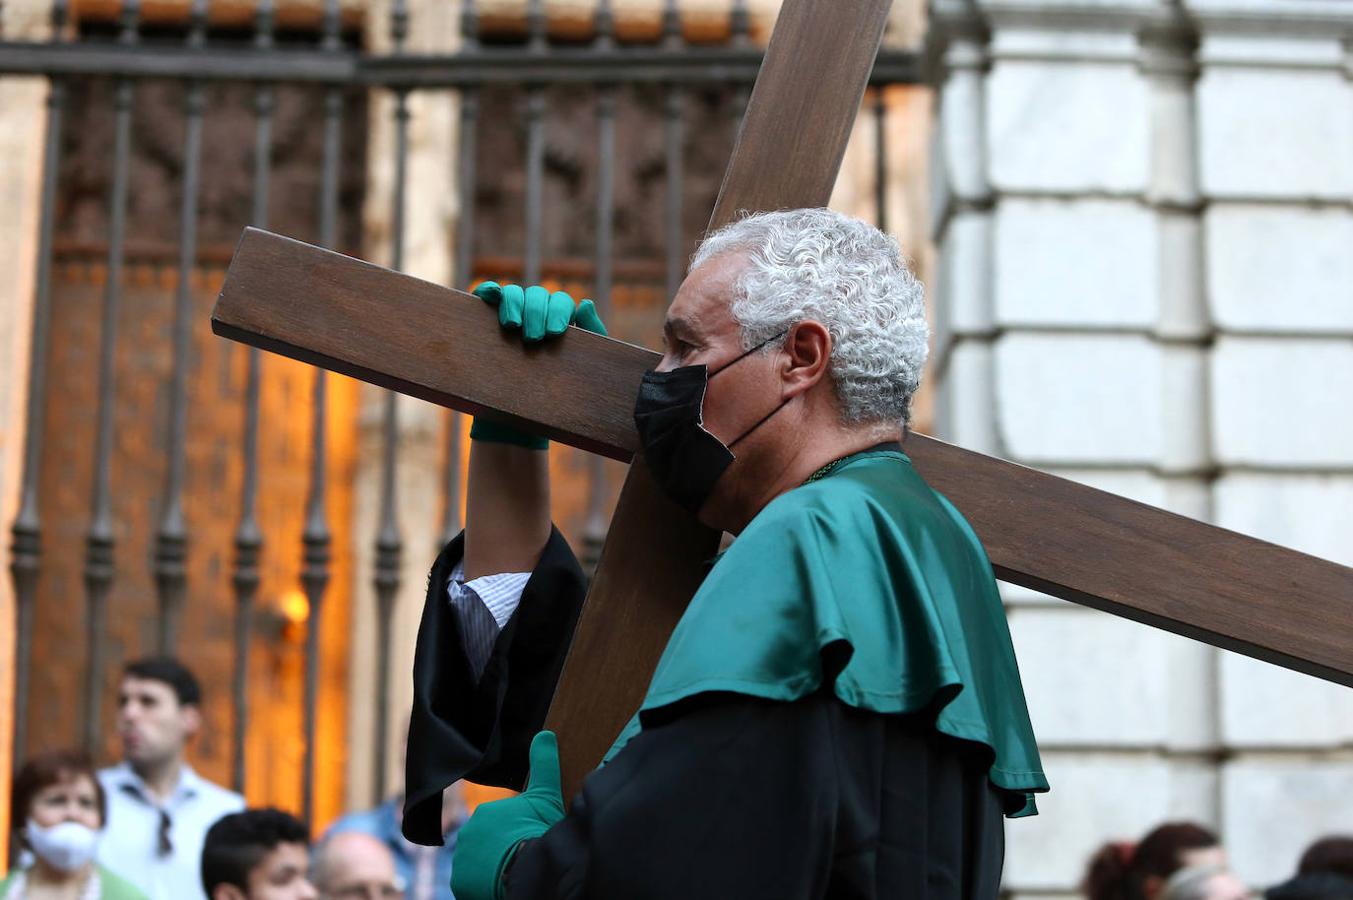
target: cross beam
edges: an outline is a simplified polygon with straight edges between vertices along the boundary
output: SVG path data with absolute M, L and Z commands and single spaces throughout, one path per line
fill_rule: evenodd
M 631 409 L 642 372 L 656 364 L 658 354 L 576 330 L 564 341 L 529 349 L 498 331 L 492 311 L 470 296 L 277 236 L 250 229 L 242 238 L 212 318 L 217 333 L 469 413 L 495 418 L 613 458 L 633 461 L 547 722 L 561 734 L 566 796 L 571 797 L 632 711 L 637 707 L 665 642 L 697 586 L 702 563 L 713 553 L 718 536 L 661 496 L 636 451 Z M 915 434 L 907 449 L 925 477 L 963 511 L 986 546 L 998 577 L 1353 687 L 1353 570 Z M 711 223 L 714 228 L 741 211 L 826 204 L 886 18 L 889 0 L 785 0 Z M 517 394 L 511 386 L 530 381 L 539 390 Z
M 1353 687 L 1353 569 L 914 433 L 905 448 L 929 483 L 948 497 L 972 523 L 1001 579 L 1329 680 Z M 631 417 L 642 372 L 658 363 L 658 353 L 574 328 L 560 341 L 524 349 L 518 339 L 499 333 L 496 312 L 472 295 L 257 229 L 246 230 L 213 313 L 213 330 L 220 335 L 471 414 L 486 414 L 613 459 L 630 462 L 639 446 Z M 530 393 L 516 389 L 528 380 L 536 387 Z

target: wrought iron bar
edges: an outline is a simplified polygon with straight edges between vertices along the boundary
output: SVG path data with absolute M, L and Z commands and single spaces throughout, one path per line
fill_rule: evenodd
M 682 224 L 684 181 L 684 95 L 678 85 L 668 85 L 665 98 L 665 147 L 666 181 L 665 216 L 666 293 L 669 302 L 675 294 L 684 274 L 684 240 Z M 664 28 L 663 45 L 670 53 L 679 54 L 683 47 L 680 13 L 676 0 L 666 0 L 664 14 Z
M 600 87 L 598 97 L 597 113 L 598 133 L 598 177 L 596 235 L 596 270 L 593 298 L 603 322 L 609 320 L 613 270 L 614 172 L 616 97 L 614 88 Z M 584 564 L 589 574 L 595 572 L 609 524 L 606 509 L 609 494 L 606 463 L 601 455 L 591 454 L 589 458 L 587 511 L 584 527 Z
M 546 51 L 548 38 L 547 31 L 547 20 L 544 5 L 544 0 L 528 0 L 527 17 L 528 39 L 527 50 L 533 54 L 539 54 Z
M 248 676 L 254 605 L 260 580 L 259 562 L 262 548 L 262 534 L 256 518 L 258 476 L 258 433 L 261 369 L 259 350 L 250 347 L 247 358 L 243 441 L 244 473 L 241 492 L 241 512 L 234 539 L 235 555 L 233 578 L 236 602 L 234 646 L 234 719 L 232 735 L 232 783 L 237 791 L 244 792 L 247 771 Z M 254 103 L 255 115 L 254 174 L 251 221 L 256 227 L 267 227 L 271 173 L 272 126 L 275 100 L 272 85 L 261 84 L 255 90 Z M 256 13 L 254 43 L 255 50 L 266 51 L 273 46 L 274 21 L 272 0 L 260 0 Z
M 478 20 L 478 13 L 475 0 L 463 0 L 461 7 L 461 22 L 460 20 L 462 43 L 461 50 L 473 50 L 479 47 Z
M 407 89 L 460 88 L 493 84 L 625 84 L 629 83 L 705 85 L 736 84 L 750 88 L 758 73 L 763 52 L 757 47 L 688 47 L 678 56 L 654 46 L 618 47 L 611 54 L 598 55 L 589 47 L 550 46 L 544 53 L 518 46 L 469 48 L 457 54 L 404 54 L 368 57 L 352 50 L 329 54 L 313 49 L 274 50 L 262 55 L 258 51 L 209 48 L 197 55 L 181 47 L 144 47 L 133 50 L 112 44 L 46 44 L 0 40 L 0 73 L 57 76 L 91 76 L 219 81 L 317 83 Z M 870 84 L 923 83 L 922 54 L 910 50 L 880 50 Z
M 109 210 L 110 225 L 99 359 L 99 383 L 90 525 L 87 533 L 84 575 L 87 599 L 87 657 L 82 744 L 91 754 L 97 750 L 101 733 L 100 722 L 106 612 L 106 602 L 115 576 L 114 560 L 115 542 L 111 503 L 110 478 L 114 416 L 116 327 L 121 288 L 125 232 L 134 83 L 123 77 L 115 84 L 115 126 L 112 185 Z M 133 47 L 138 41 L 139 0 L 125 0 L 118 41 Z
M 27 712 L 34 608 L 41 561 L 41 525 L 39 501 L 43 434 L 45 427 L 46 384 L 51 322 L 50 284 L 57 181 L 66 85 L 62 79 L 52 79 L 48 92 L 44 143 L 39 232 L 29 366 L 20 504 L 13 524 L 10 567 L 15 591 L 15 657 L 13 753 L 17 759 L 26 756 Z M 51 22 L 53 40 L 59 40 L 66 21 L 67 7 L 65 0 L 56 0 L 52 7 Z
M 527 107 L 527 134 L 525 230 L 525 242 L 523 268 L 523 280 L 528 284 L 535 284 L 540 280 L 545 139 L 545 112 L 546 106 L 544 88 L 537 84 L 528 88 Z
M 384 398 L 380 517 L 375 549 L 375 586 L 377 597 L 378 670 L 377 677 L 376 738 L 374 800 L 380 801 L 386 794 L 389 726 L 390 645 L 393 611 L 400 580 L 402 541 L 398 524 L 397 501 L 398 402 L 395 392 L 386 391 Z M 391 230 L 391 267 L 399 271 L 403 265 L 408 139 L 408 92 L 396 91 L 394 116 L 396 165 Z M 396 53 L 402 53 L 407 26 L 407 8 L 404 0 L 395 0 L 392 16 L 392 35 Z
M 875 186 L 876 224 L 880 231 L 888 232 L 887 190 L 887 111 L 885 89 L 880 85 L 873 89 L 873 107 L 875 130 Z
M 525 234 L 523 269 L 523 281 L 529 284 L 537 284 L 541 277 L 543 194 L 545 139 L 545 117 L 546 105 L 543 82 L 531 82 L 527 94 L 527 134 Z M 527 54 L 534 58 L 545 58 L 548 50 L 546 21 L 543 0 L 528 0 L 527 18 L 528 30 Z
M 331 547 L 332 539 L 327 513 L 327 372 L 315 367 L 311 401 L 311 467 L 302 540 L 302 561 L 301 580 L 308 606 L 303 725 L 305 746 L 302 809 L 307 821 L 314 821 L 314 776 L 318 723 L 317 718 L 324 600 L 330 578 Z M 325 92 L 323 154 L 321 177 L 320 215 L 320 244 L 331 248 L 336 246 L 343 95 L 341 87 L 330 87 Z M 337 52 L 341 47 L 339 0 L 326 0 L 322 45 L 330 52 Z
M 615 20 L 612 0 L 599 0 L 594 15 L 594 40 L 592 46 L 594 50 L 609 53 L 615 51 Z
M 196 254 L 197 220 L 204 99 L 201 81 L 188 81 L 185 91 L 185 120 L 184 169 L 180 215 L 180 235 L 173 338 L 166 481 L 161 518 L 155 542 L 153 570 L 159 601 L 159 649 L 162 654 L 171 655 L 176 645 L 186 583 L 187 529 L 182 509 L 186 459 L 186 426 L 189 358 L 191 351 L 193 301 L 191 279 Z M 193 0 L 188 46 L 201 49 L 206 43 L 207 0 Z
M 682 224 L 683 211 L 684 167 L 683 151 L 684 143 L 684 99 L 678 88 L 669 88 L 666 98 L 666 191 L 665 214 L 666 294 L 669 301 L 675 294 L 684 274 L 685 245 Z
M 730 10 L 730 33 L 732 46 L 736 48 L 746 48 L 750 43 L 750 21 L 746 0 L 733 0 Z
M 469 89 L 461 93 L 457 188 L 459 208 L 452 282 L 456 287 L 467 288 L 473 277 L 473 242 L 477 131 L 479 97 L 477 89 Z M 462 454 L 460 414 L 449 410 L 445 420 L 444 507 L 438 550 L 458 534 L 462 526 L 460 512 L 460 474 Z
M 750 20 L 746 0 L 733 0 L 730 15 L 730 26 L 731 46 L 738 51 L 745 51 L 751 46 L 750 29 Z M 739 134 L 750 96 L 751 84 L 739 83 L 734 88 L 730 113 L 733 125 L 733 137 L 735 144 Z
M 209 48 L 197 53 L 181 46 L 140 46 L 133 48 L 111 43 L 69 43 L 58 46 L 13 41 L 0 43 L 0 72 L 8 74 L 39 74 L 77 76 L 245 81 L 315 83 L 349 83 L 359 78 L 359 54 L 347 53 L 332 58 L 314 49 L 294 49 L 261 53 L 256 50 Z

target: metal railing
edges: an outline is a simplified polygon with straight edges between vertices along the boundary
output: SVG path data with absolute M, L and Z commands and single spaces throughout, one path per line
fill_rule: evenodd
M 151 561 L 159 607 L 158 649 L 169 653 L 178 647 L 191 542 L 183 511 L 193 305 L 189 279 L 197 260 L 205 83 L 216 81 L 243 82 L 254 88 L 252 225 L 267 226 L 275 89 L 284 84 L 311 85 L 323 90 L 318 242 L 334 247 L 339 232 L 339 171 L 346 92 L 359 88 L 392 93 L 395 162 L 390 265 L 403 267 L 411 93 L 454 90 L 460 96 L 457 171 L 459 209 L 452 263 L 452 284 L 467 284 L 474 274 L 476 153 L 483 87 L 521 85 L 527 99 L 523 281 L 541 280 L 547 87 L 570 83 L 594 89 L 598 165 L 593 296 L 604 318 L 609 314 L 614 277 L 616 94 L 639 85 L 664 90 L 665 192 L 665 283 L 669 297 L 683 275 L 685 252 L 682 234 L 687 92 L 720 84 L 733 90 L 729 134 L 736 130 L 763 53 L 750 39 L 744 0 L 733 1 L 726 46 L 690 46 L 685 42 L 676 0 L 666 2 L 661 39 L 653 45 L 621 45 L 610 1 L 598 5 L 592 39 L 584 45 L 561 45 L 548 40 L 542 0 L 530 2 L 526 41 L 493 45 L 480 40 L 474 2 L 462 3 L 462 48 L 452 55 L 418 55 L 405 51 L 410 22 L 406 0 L 394 0 L 390 22 L 391 53 L 362 53 L 344 40 L 338 0 L 325 0 L 320 30 L 312 46 L 277 43 L 273 0 L 258 0 L 250 46 L 222 46 L 210 38 L 207 0 L 192 0 L 183 41 L 143 40 L 138 0 L 124 0 L 114 38 L 70 37 L 67 0 L 55 0 L 52 9 L 53 40 L 41 43 L 0 40 L 0 75 L 45 75 L 50 81 L 43 155 L 37 264 L 23 462 L 11 566 L 16 595 L 15 752 L 26 749 L 34 611 L 44 554 L 39 492 L 48 386 L 53 242 L 67 86 L 76 79 L 106 79 L 114 83 L 112 172 L 94 416 L 97 423 L 90 461 L 94 479 L 84 548 L 85 668 L 81 741 L 92 750 L 100 740 L 108 601 L 121 561 L 111 497 L 118 310 L 123 291 L 133 104 L 138 84 L 150 79 L 182 84 L 185 131 L 164 488 Z M 232 770 L 235 787 L 244 786 L 251 628 L 266 536 L 258 520 L 260 405 L 260 351 L 249 349 L 244 395 L 240 511 L 233 538 L 232 585 L 235 599 Z M 313 813 L 320 633 L 334 547 L 327 511 L 326 373 L 316 370 L 313 383 L 308 496 L 304 513 L 300 582 L 311 609 L 305 638 L 303 812 Z M 398 523 L 396 492 L 400 428 L 394 395 L 386 395 L 382 417 L 383 440 L 373 576 L 377 605 L 376 734 L 389 731 L 390 631 L 405 545 Z M 455 421 L 446 430 L 442 537 L 458 532 L 461 451 Z M 599 457 L 591 463 L 585 532 L 593 553 L 604 535 L 609 495 Z M 875 86 L 919 81 L 918 54 L 884 50 L 872 75 Z M 879 118 L 877 192 L 881 225 L 886 182 L 882 100 L 869 108 Z M 387 791 L 385 741 L 377 738 L 373 782 L 377 798 Z

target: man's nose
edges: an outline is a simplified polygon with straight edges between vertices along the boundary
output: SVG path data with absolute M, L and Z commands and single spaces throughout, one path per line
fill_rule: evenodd
M 309 879 L 303 879 L 301 885 L 301 889 L 297 896 L 298 900 L 318 900 L 320 895 L 318 891 Z

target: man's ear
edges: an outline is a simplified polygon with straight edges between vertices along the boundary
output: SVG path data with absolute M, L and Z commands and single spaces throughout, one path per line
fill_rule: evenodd
M 210 900 L 248 900 L 246 893 L 234 885 L 226 884 L 219 884 L 213 889 Z
M 199 706 L 195 705 L 186 705 L 181 708 L 180 713 L 184 725 L 185 735 L 190 736 L 196 735 L 200 730 L 202 726 L 202 716 Z
M 781 372 L 784 388 L 783 398 L 788 399 L 803 393 L 821 381 L 826 374 L 832 351 L 832 340 L 829 330 L 821 322 L 806 320 L 792 327 L 787 336 Z

